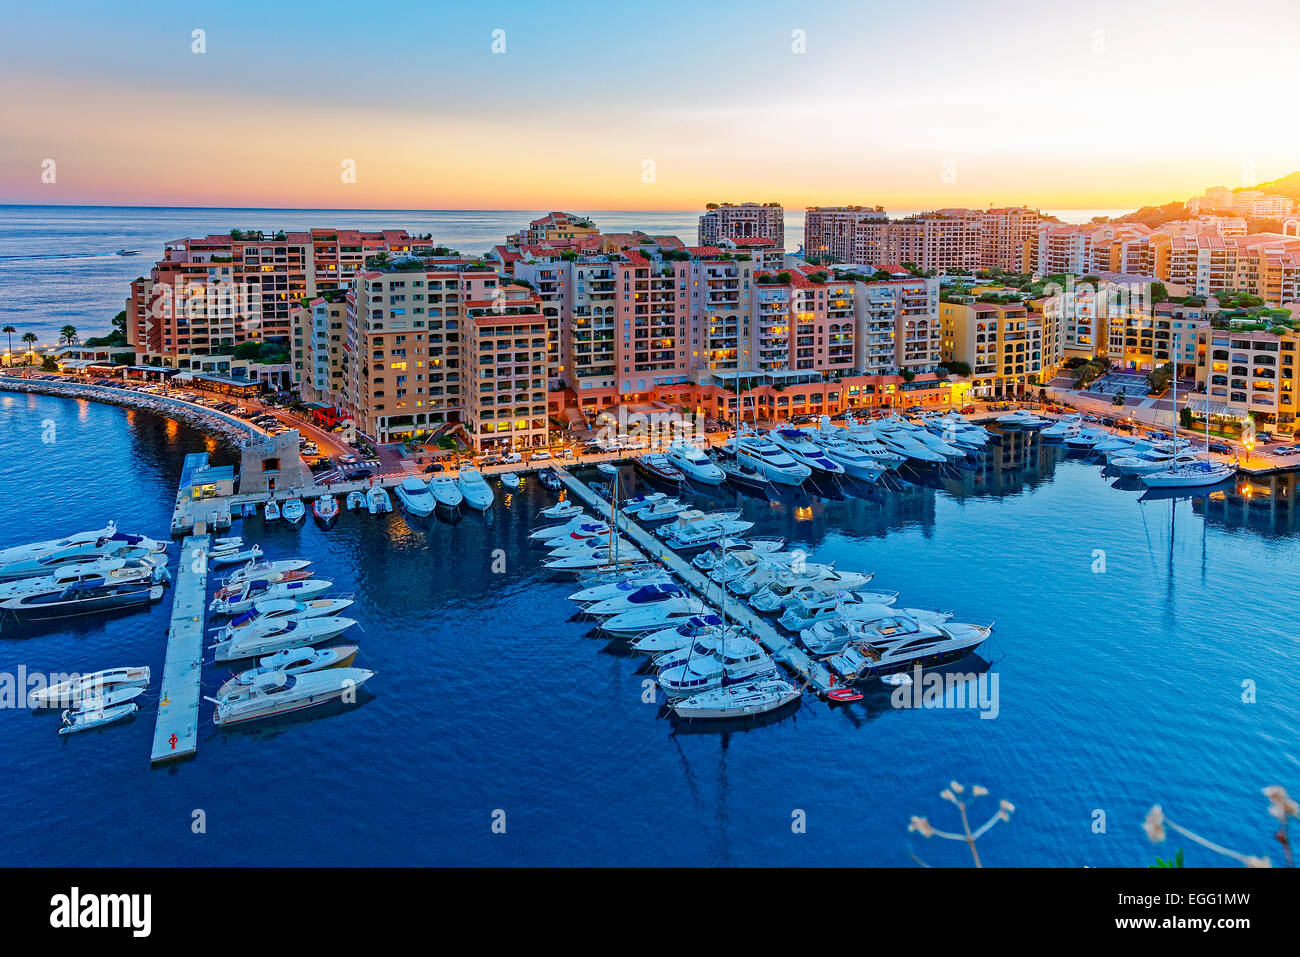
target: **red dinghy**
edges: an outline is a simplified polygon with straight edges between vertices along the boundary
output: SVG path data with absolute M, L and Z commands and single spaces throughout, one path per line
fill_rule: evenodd
M 842 688 L 837 688 L 827 692 L 827 697 L 830 701 L 837 702 L 848 702 L 861 700 L 864 695 L 851 688 L 846 687 Z

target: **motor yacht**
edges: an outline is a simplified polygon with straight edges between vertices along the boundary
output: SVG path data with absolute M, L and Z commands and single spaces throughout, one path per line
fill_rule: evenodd
M 632 517 L 641 511 L 650 507 L 657 503 L 669 500 L 666 492 L 652 492 L 634 496 L 624 499 L 619 503 L 622 513 L 626 516 Z
M 501 473 L 500 480 L 504 488 L 510 491 L 517 491 L 521 486 L 521 479 L 517 472 L 510 471 Z
M 212 613 L 230 616 L 253 609 L 255 603 L 264 600 L 294 599 L 302 601 L 319 596 L 333 586 L 331 581 L 314 579 L 274 582 L 257 580 L 219 589 L 209 604 L 209 609 Z
M 691 506 L 674 499 L 666 499 L 639 510 L 634 516 L 638 522 L 645 524 L 651 524 L 676 518 L 690 510 Z
M 797 462 L 807 467 L 813 472 L 837 476 L 845 474 L 845 467 L 829 455 L 827 451 L 815 443 L 811 439 L 803 430 L 794 428 L 769 430 L 768 437 L 772 444 L 784 450 Z
M 960 660 L 972 652 L 990 636 L 993 627 L 961 623 L 949 623 L 935 626 L 921 623 L 914 633 L 877 642 L 872 639 L 877 629 L 872 625 L 863 625 L 862 630 L 867 639 L 853 642 L 843 651 L 827 660 L 828 666 L 847 681 L 852 682 L 908 671 L 916 667 L 927 668 L 940 666 Z
M 685 475 L 666 455 L 655 453 L 640 456 L 634 460 L 634 467 L 649 478 L 669 485 L 678 486 L 685 480 Z
M 636 565 L 647 561 L 646 556 L 629 544 L 620 544 L 616 552 L 607 548 L 595 549 L 584 553 L 553 558 L 543 563 L 544 568 L 554 571 L 604 570 L 612 567 Z
M 446 475 L 432 477 L 428 484 L 429 490 L 434 499 L 438 508 L 449 514 L 457 512 L 464 499 L 463 493 L 456 479 Z
M 281 517 L 281 511 L 278 503 L 273 500 L 268 500 L 263 507 L 263 515 L 264 521 L 269 522 L 278 521 Z
M 223 585 L 235 585 L 254 580 L 279 581 L 300 580 L 312 577 L 312 573 L 305 570 L 313 563 L 309 560 L 264 560 L 252 561 L 234 572 L 224 580 Z
M 30 692 L 27 699 L 33 708 L 65 707 L 78 704 L 84 699 L 94 698 L 106 691 L 118 688 L 147 688 L 151 679 L 150 669 L 146 666 L 113 668 L 84 674 L 75 674 L 64 680 L 44 688 Z
M 864 482 L 875 483 L 888 470 L 889 466 L 873 458 L 858 446 L 832 435 L 818 434 L 812 438 L 830 459 L 840 465 L 846 475 Z
M 51 551 L 34 558 L 16 560 L 0 566 L 0 583 L 29 578 L 44 578 L 66 568 L 79 565 L 88 566 L 112 559 L 121 559 L 126 562 L 146 562 L 165 566 L 166 556 L 142 545 L 128 545 L 113 541 L 77 544 Z
M 752 527 L 753 523 L 735 518 L 718 518 L 701 514 L 693 517 L 684 512 L 678 519 L 669 525 L 656 530 L 656 535 L 662 539 L 667 546 L 677 551 L 689 551 L 709 546 L 741 534 Z
M 260 658 L 256 667 L 236 673 L 218 688 L 216 697 L 221 698 L 227 697 L 239 688 L 253 686 L 259 677 L 277 671 L 292 675 L 332 668 L 351 666 L 359 649 L 358 645 L 339 645 L 320 649 L 309 647 L 286 650 Z
M 223 697 L 205 699 L 215 703 L 213 722 L 219 727 L 292 713 L 341 699 L 351 703 L 357 690 L 375 674 L 372 670 L 341 667 L 292 675 L 281 672 L 272 672 L 259 676 L 249 687 L 241 686 Z
M 1036 430 L 1041 429 L 1051 424 L 1051 420 L 1024 409 L 1017 409 L 998 416 L 996 420 L 999 425 L 1004 428 Z
M 345 509 L 350 512 L 366 508 L 367 504 L 365 493 L 359 490 L 353 490 L 348 492 L 345 498 Z
M 656 631 L 646 633 L 630 641 L 629 648 L 635 652 L 653 657 L 690 647 L 698 638 L 720 632 L 722 625 L 722 619 L 714 613 L 687 617 L 680 623 L 667 626 Z M 728 636 L 743 634 L 741 627 L 732 625 L 728 627 Z
M 323 642 L 333 639 L 357 623 L 354 619 L 338 616 L 326 616 L 317 618 L 293 619 L 274 619 L 243 629 L 233 637 L 212 645 L 216 662 L 222 662 L 271 654 L 280 651 Z
M 812 471 L 810 467 L 794 459 L 788 452 L 754 433 L 741 434 L 731 439 L 727 445 L 728 451 L 734 455 L 738 464 L 749 467 L 773 483 L 788 485 L 799 485 L 810 477 Z
M 354 603 L 352 599 L 342 598 L 318 598 L 303 601 L 291 599 L 271 599 L 256 601 L 251 609 L 233 618 L 226 624 L 217 629 L 216 641 L 220 642 L 236 637 L 245 629 L 261 627 L 268 623 L 283 620 L 302 620 L 310 618 L 335 616 Z
M 0 618 L 10 618 L 19 622 L 31 622 L 97 614 L 146 605 L 161 600 L 165 591 L 165 586 L 147 581 L 115 582 L 86 580 L 71 584 L 58 591 L 29 594 L 0 601 Z
M 110 522 L 105 528 L 72 534 L 66 537 L 7 547 L 0 550 L 0 567 L 11 563 L 37 559 L 47 554 L 80 545 L 100 543 L 105 540 L 113 538 L 117 533 L 116 522 Z
M 594 535 L 609 534 L 611 527 L 600 519 L 588 516 L 580 511 L 567 522 L 560 525 L 547 526 L 533 531 L 529 536 L 530 540 L 541 544 L 571 536 L 584 537 Z
M 681 619 L 712 613 L 710 607 L 699 599 L 691 597 L 675 597 L 616 614 L 602 622 L 601 628 L 609 634 L 629 636 L 657 630 L 673 624 L 679 624 Z
M 134 583 L 163 584 L 171 578 L 166 567 L 142 560 L 128 561 L 119 557 L 86 563 L 64 566 L 45 576 L 19 579 L 0 584 L 0 601 L 34 594 L 59 593 L 70 586 L 78 584 Z
M 554 505 L 542 510 L 540 514 L 544 519 L 571 519 L 584 514 L 583 507 L 575 503 L 561 500 Z
M 674 581 L 671 573 L 665 569 L 660 571 L 623 577 L 618 581 L 596 584 L 584 588 L 568 596 L 569 600 L 573 601 L 585 607 L 593 603 L 631 593 L 646 585 L 667 583 Z
M 421 518 L 431 515 L 438 504 L 438 500 L 432 494 L 428 485 L 418 478 L 412 476 L 402 481 L 396 488 L 396 495 L 400 504 L 408 513 Z
M 281 512 L 283 519 L 290 523 L 297 523 L 305 520 L 306 510 L 305 505 L 301 499 L 294 497 L 285 502 L 282 507 Z
M 464 468 L 459 471 L 456 481 L 457 486 L 465 502 L 472 508 L 479 511 L 485 511 L 491 508 L 494 502 L 494 493 L 489 485 L 479 470 L 475 468 Z
M 671 582 L 645 584 L 633 591 L 612 596 L 590 603 L 583 608 L 586 613 L 595 616 L 611 616 L 675 598 L 687 598 L 690 594 L 684 586 Z
M 690 480 L 704 485 L 721 485 L 725 480 L 725 475 L 722 470 L 698 445 L 683 438 L 678 438 L 672 442 L 666 454 L 667 460 L 676 467 Z
M 1042 428 L 1039 433 L 1042 438 L 1048 440 L 1062 440 L 1078 433 L 1082 427 L 1082 414 L 1077 413 L 1070 415 L 1064 416 Z
M 723 686 L 727 683 L 738 683 L 750 678 L 773 675 L 776 669 L 775 661 L 753 642 L 753 650 L 743 660 L 729 660 L 720 655 L 698 655 L 691 657 L 689 661 L 663 669 L 658 673 L 657 680 L 660 687 L 670 698 L 690 697 Z

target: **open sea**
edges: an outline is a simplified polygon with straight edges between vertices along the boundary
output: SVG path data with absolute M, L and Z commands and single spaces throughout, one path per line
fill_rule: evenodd
M 36 332 L 42 345 L 54 345 L 63 325 L 74 324 L 82 339 L 108 334 L 112 317 L 124 308 L 131 280 L 147 273 L 162 254 L 163 244 L 180 238 L 227 232 L 231 229 L 298 230 L 316 227 L 371 229 L 404 228 L 413 233 L 430 233 L 435 240 L 471 256 L 483 253 L 545 211 L 469 211 L 175 208 L 171 207 L 80 207 L 0 205 L 0 325 L 16 326 L 15 344 L 23 332 Z M 653 235 L 675 234 L 689 244 L 696 244 L 699 211 L 570 211 L 588 215 L 608 233 L 641 229 Z M 803 210 L 786 210 L 786 242 L 792 252 L 803 242 Z M 1095 215 L 1121 215 L 1124 210 L 1058 210 L 1053 212 L 1067 222 L 1085 222 Z M 117 256 L 117 249 L 140 249 L 138 256 Z M 916 210 L 890 210 L 893 216 L 906 215 Z
M 866 495 L 793 493 L 771 502 L 722 490 L 700 503 L 740 506 L 758 534 L 778 534 L 843 570 L 874 570 L 873 588 L 901 591 L 900 606 L 953 609 L 959 621 L 997 622 L 993 642 L 956 668 L 996 680 L 996 718 L 968 708 L 895 709 L 883 692 L 835 709 L 810 697 L 778 720 L 723 731 L 675 726 L 644 700 L 638 661 L 573 617 L 572 582 L 547 579 L 526 537 L 551 496 L 530 479 L 486 519 L 469 513 L 456 524 L 343 514 L 333 529 L 265 527 L 259 516 L 234 527 L 273 558 L 308 557 L 339 593 L 354 594 L 361 666 L 377 671 L 354 707 L 236 730 L 216 730 L 205 704 L 196 760 L 151 770 L 149 754 L 171 595 L 151 609 L 38 630 L 0 630 L 0 675 L 149 664 L 156 678 L 139 716 L 103 729 L 60 738 L 57 715 L 0 707 L 0 864 L 93 865 L 799 865 L 970 866 L 964 845 L 907 832 L 912 814 L 956 830 L 956 810 L 938 796 L 952 779 L 990 789 L 971 811 L 982 822 L 1004 798 L 1016 809 L 978 844 L 986 866 L 1144 866 L 1184 845 L 1189 867 L 1226 862 L 1179 838 L 1151 846 L 1140 823 L 1157 802 L 1173 820 L 1231 848 L 1280 860 L 1261 787 L 1277 783 L 1300 793 L 1300 650 L 1293 621 L 1300 554 L 1290 476 L 1241 497 L 1147 501 L 1104 480 L 1097 466 L 1024 436 L 1011 436 L 979 467 L 940 481 Z M 0 393 L 0 547 L 118 522 L 122 528 L 165 538 L 184 454 L 210 445 L 202 435 L 164 418 L 71 400 Z M 203 685 L 212 690 L 229 672 L 208 665 Z M 120 230 L 104 247 L 132 241 Z

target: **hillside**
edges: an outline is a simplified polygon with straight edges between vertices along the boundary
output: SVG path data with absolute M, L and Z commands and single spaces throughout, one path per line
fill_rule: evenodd
M 1189 214 L 1184 203 L 1180 201 L 1173 201 L 1162 205 L 1144 206 L 1136 211 L 1117 218 L 1115 222 L 1126 222 L 1137 223 L 1153 228 L 1168 222 L 1189 218 Z
M 1300 201 L 1300 170 L 1275 180 L 1259 184 L 1250 188 L 1270 194 L 1283 196 Z M 1238 188 L 1237 192 L 1242 191 Z

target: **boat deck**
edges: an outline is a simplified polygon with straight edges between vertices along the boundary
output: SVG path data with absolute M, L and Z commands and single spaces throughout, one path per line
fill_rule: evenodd
M 730 595 L 727 605 L 727 620 L 737 622 L 749 630 L 760 644 L 779 662 L 823 696 L 835 687 L 834 679 L 829 670 L 784 636 L 767 620 L 754 611 L 743 599 Z M 672 571 L 703 599 L 718 607 L 721 603 L 724 587 L 713 581 L 653 535 L 631 520 L 624 519 L 620 529 L 637 547 Z M 609 504 L 584 483 L 575 478 L 562 468 L 556 468 L 562 483 L 574 496 L 600 514 L 608 514 Z
M 181 545 L 160 697 L 150 761 L 155 764 L 191 756 L 196 753 L 201 695 L 201 674 L 206 616 L 207 561 L 195 561 L 195 555 L 204 555 L 209 543 L 208 535 L 187 537 Z

